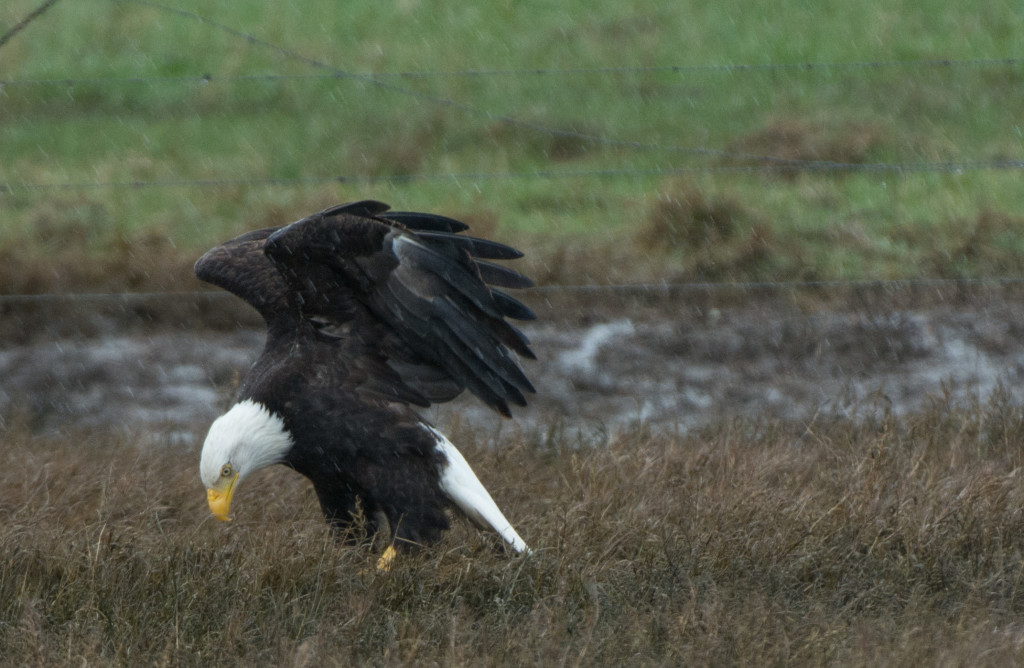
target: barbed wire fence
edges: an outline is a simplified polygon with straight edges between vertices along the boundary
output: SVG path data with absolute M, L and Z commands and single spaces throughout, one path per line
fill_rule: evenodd
M 556 138 L 567 138 L 604 147 L 637 151 L 653 151 L 723 160 L 728 164 L 675 165 L 655 168 L 559 169 L 494 172 L 425 172 L 371 176 L 352 174 L 329 174 L 289 178 L 266 177 L 45 182 L 9 180 L 0 184 L 0 194 L 103 189 L 204 188 L 316 185 L 330 183 L 405 183 L 415 181 L 544 179 L 608 179 L 699 174 L 757 174 L 784 171 L 893 174 L 898 175 L 1024 170 L 1024 160 L 1008 159 L 952 161 L 860 162 L 790 158 L 704 146 L 690 146 L 637 140 L 555 127 L 407 86 L 402 82 L 426 79 L 465 78 L 542 77 L 582 75 L 636 75 L 641 74 L 813 72 L 851 70 L 1024 68 L 1024 58 L 935 59 L 894 61 L 704 64 L 648 67 L 594 67 L 449 70 L 445 71 L 351 72 L 193 12 L 147 0 L 115 0 L 120 3 L 141 6 L 201 24 L 316 70 L 305 74 L 266 74 L 50 78 L 0 78 L 0 89 L 129 85 L 152 86 L 227 84 L 256 81 L 350 79 L 423 103 Z M 899 279 L 895 280 L 712 282 L 554 285 L 532 288 L 535 293 L 574 293 L 667 294 L 701 292 L 860 289 L 889 289 L 1014 287 L 1024 283 L 1024 277 L 996 276 L 969 279 L 955 278 Z M 0 295 L 0 304 L 58 303 L 63 301 L 136 303 L 149 300 L 229 296 L 205 291 L 172 291 L 127 293 L 65 293 Z M 5 35 L 5 42 L 55 4 L 56 0 L 48 0 Z

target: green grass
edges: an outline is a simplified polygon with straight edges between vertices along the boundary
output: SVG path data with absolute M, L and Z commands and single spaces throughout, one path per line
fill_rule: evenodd
M 401 559 L 389 575 L 373 572 L 374 550 L 342 547 L 329 536 L 308 482 L 283 468 L 261 473 L 240 492 L 233 524 L 211 521 L 195 471 L 196 454 L 168 458 L 159 446 L 138 449 L 132 435 L 99 431 L 33 436 L 15 421 L 4 425 L 0 495 L 0 654 L 13 665 L 117 664 L 336 665 L 820 665 L 1010 665 L 1021 661 L 1024 531 L 1020 477 L 1024 414 L 999 393 L 988 402 L 957 408 L 940 400 L 920 415 L 855 423 L 822 418 L 802 426 L 769 421 L 729 421 L 689 436 L 652 435 L 640 429 L 597 444 L 553 429 L 547 439 L 511 434 L 489 449 L 468 432 L 455 437 L 536 554 L 530 558 L 503 555 L 491 538 L 459 522 L 439 546 Z
M 500 3 L 458 8 L 435 2 L 345 6 L 325 2 L 291 5 L 178 2 L 174 6 L 210 21 L 140 3 L 102 1 L 58 4 L 0 50 L 4 87 L 0 102 L 0 181 L 10 188 L 0 200 L 0 255 L 5 261 L 4 291 L 116 285 L 123 248 L 164 241 L 158 256 L 178 259 L 164 274 L 121 286 L 152 289 L 187 285 L 189 259 L 227 236 L 257 224 L 283 222 L 338 201 L 374 196 L 398 207 L 428 209 L 486 220 L 490 231 L 523 244 L 545 265 L 564 255 L 563 247 L 584 244 L 600 264 L 622 256 L 632 269 L 616 273 L 616 280 L 687 279 L 895 278 L 924 275 L 990 276 L 1021 273 L 1021 236 L 1012 225 L 984 240 L 982 253 L 960 254 L 964 227 L 988 215 L 1012 219 L 1024 208 L 1018 170 L 969 170 L 961 174 L 814 172 L 780 176 L 699 170 L 747 163 L 742 153 L 811 160 L 908 163 L 1019 160 L 1024 156 L 1017 98 L 1024 72 L 1021 64 L 701 70 L 706 65 L 1017 58 L 1024 18 L 1009 5 L 995 0 L 959 6 L 937 1 L 888 4 L 786 2 L 758 8 L 745 3 Z M 658 196 L 693 191 L 742 211 L 743 233 L 771 240 L 753 264 L 734 248 L 633 246 L 635 238 L 658 228 Z M 198 180 L 244 183 L 214 186 L 29 188 L 25 185 L 163 183 Z M 13 0 L 0 9 L 0 31 L 12 25 L 38 3 Z M 88 244 L 52 253 L 48 245 L 55 230 L 72 230 Z M 396 72 L 450 72 L 523 70 L 513 75 L 394 77 Z M 378 80 L 323 76 L 341 72 L 379 75 Z M 552 271 L 570 282 L 595 271 Z M 267 44 L 276 45 L 335 69 L 320 68 Z M 735 157 L 694 155 L 690 148 L 709 148 Z M 596 68 L 667 68 L 683 70 L 577 71 Z M 698 169 L 687 177 L 656 173 L 673 168 Z M 568 172 L 576 175 L 549 179 L 536 172 Z M 265 43 L 253 43 L 221 26 L 251 35 Z M 298 180 L 275 185 L 264 179 Z

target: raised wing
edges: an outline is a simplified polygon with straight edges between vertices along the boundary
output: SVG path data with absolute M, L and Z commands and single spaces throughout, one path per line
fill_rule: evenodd
M 282 228 L 244 235 L 207 254 L 197 265 L 197 275 L 239 295 L 263 313 L 269 328 L 273 329 L 282 297 L 291 305 L 283 309 L 315 327 L 322 336 L 357 337 L 377 351 L 397 377 L 428 403 L 449 400 L 466 388 L 503 415 L 510 415 L 509 404 L 526 405 L 525 394 L 535 392 L 519 365 L 516 355 L 533 358 L 527 339 L 505 319 L 531 319 L 535 316 L 526 306 L 493 287 L 518 288 L 531 286 L 529 278 L 487 259 L 514 259 L 522 254 L 503 244 L 460 235 L 468 226 L 443 216 L 408 212 L 387 212 L 387 205 L 366 201 L 331 208 Z M 206 267 L 203 259 L 228 246 L 216 256 L 216 272 Z M 265 277 L 267 265 L 277 267 L 277 284 Z M 263 261 L 249 256 L 258 245 Z M 221 267 L 224 256 L 230 256 L 229 268 Z M 251 271 L 261 278 L 242 276 Z
M 195 274 L 199 279 L 225 289 L 246 301 L 258 311 L 270 329 L 294 327 L 298 317 L 290 307 L 288 299 L 288 286 L 273 264 L 266 256 L 263 249 L 267 238 L 282 227 L 278 226 L 252 231 L 239 236 L 208 251 L 194 265 Z

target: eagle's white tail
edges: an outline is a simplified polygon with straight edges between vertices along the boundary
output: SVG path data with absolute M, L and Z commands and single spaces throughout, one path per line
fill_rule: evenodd
M 440 486 L 445 495 L 477 525 L 483 529 L 492 528 L 517 552 L 528 552 L 529 548 L 504 516 L 461 453 L 446 437 L 435 430 L 428 427 L 437 440 L 437 447 L 444 455 L 447 461 L 440 471 Z

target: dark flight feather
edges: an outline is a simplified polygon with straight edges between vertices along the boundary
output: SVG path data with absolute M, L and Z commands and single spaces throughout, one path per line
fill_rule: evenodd
M 461 248 L 474 257 L 489 259 L 501 259 L 508 260 L 521 258 L 523 254 L 516 249 L 500 243 L 468 236 L 459 236 L 436 232 L 421 232 L 416 235 L 418 239 L 436 243 L 443 248 Z
M 492 295 L 504 315 L 514 319 L 527 321 L 536 319 L 535 313 L 521 302 L 498 290 L 492 290 Z M 534 358 L 530 352 L 527 356 Z M 524 342 L 528 343 L 524 336 Z
M 469 226 L 457 220 L 434 214 L 407 212 L 388 212 L 379 216 L 388 220 L 397 222 L 410 229 L 421 231 L 456 233 L 468 230 Z
M 372 218 L 389 210 L 389 205 L 375 200 L 364 200 L 356 202 L 341 204 L 327 209 L 317 214 L 323 216 L 332 216 L 345 214 L 362 217 Z
M 519 289 L 523 289 L 533 287 L 533 281 L 527 277 L 517 272 L 506 267 L 482 260 L 476 260 L 475 264 L 480 274 L 481 279 L 488 284 L 506 288 Z

